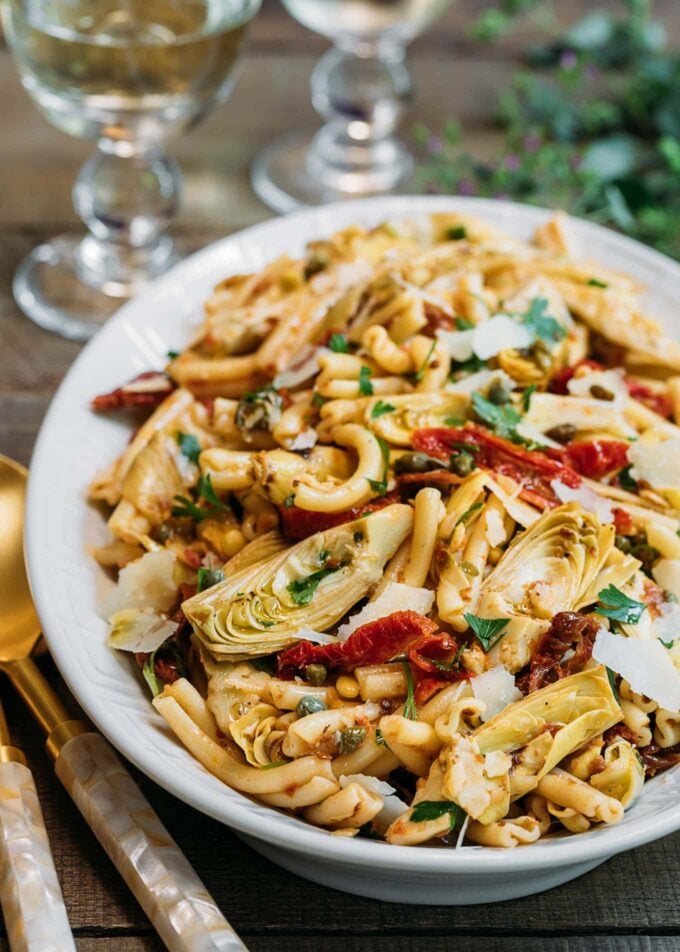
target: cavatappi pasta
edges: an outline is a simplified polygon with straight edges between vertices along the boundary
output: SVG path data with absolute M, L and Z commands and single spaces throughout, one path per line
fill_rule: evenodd
M 201 764 L 231 787 L 338 835 L 379 837 L 392 844 L 512 847 L 621 820 L 649 777 L 680 760 L 680 343 L 666 338 L 642 309 L 640 287 L 627 276 L 581 259 L 566 216 L 558 215 L 525 244 L 474 218 L 445 214 L 366 229 L 354 227 L 309 245 L 302 258 L 281 257 L 256 274 L 231 276 L 206 301 L 205 320 L 186 350 L 173 356 L 164 373 L 151 372 L 93 402 L 97 411 L 129 409 L 144 416 L 125 452 L 92 482 L 91 497 L 110 506 L 111 542 L 93 553 L 117 578 L 104 607 L 112 647 L 134 653 L 160 715 Z

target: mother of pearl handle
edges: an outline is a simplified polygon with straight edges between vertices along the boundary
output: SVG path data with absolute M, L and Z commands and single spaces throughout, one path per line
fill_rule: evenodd
M 181 851 L 106 740 L 96 732 L 87 732 L 68 740 L 61 749 L 55 765 L 56 773 L 168 948 L 172 952 L 243 952 L 246 948 L 227 921 Z
M 34 782 L 30 769 L 21 762 L 0 762 L 0 894 L 11 952 L 75 952 L 75 946 L 71 932 Z

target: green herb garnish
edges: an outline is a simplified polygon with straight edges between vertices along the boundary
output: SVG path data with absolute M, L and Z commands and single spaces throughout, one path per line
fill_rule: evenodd
M 176 359 L 180 356 L 180 352 L 172 350 L 168 350 L 166 355 L 168 359 L 172 361 Z
M 158 696 L 162 692 L 164 687 L 163 683 L 157 676 L 155 672 L 155 662 L 158 649 L 152 652 L 149 657 L 145 662 L 142 669 L 142 674 L 154 697 Z
M 198 439 L 192 434 L 188 434 L 180 431 L 176 435 L 177 442 L 183 455 L 193 463 L 197 464 L 201 449 Z
M 287 589 L 296 605 L 301 606 L 309 604 L 312 600 L 322 580 L 328 576 L 336 572 L 343 566 L 339 565 L 334 567 L 323 568 L 302 579 L 296 579 L 292 581 L 287 585 Z
M 197 572 L 197 592 L 199 593 L 223 581 L 225 577 L 222 569 L 216 568 L 200 567 Z
M 462 514 L 457 520 L 454 525 L 454 528 L 461 524 L 466 524 L 472 515 L 483 507 L 483 502 L 480 501 L 474 504 L 464 512 Z
M 474 411 L 478 417 L 490 426 L 499 436 L 517 442 L 523 442 L 516 430 L 517 424 L 521 422 L 522 416 L 511 404 L 498 406 L 481 395 L 478 391 L 472 393 L 472 403 Z
M 358 382 L 358 392 L 360 396 L 372 396 L 374 392 L 373 384 L 371 382 L 371 371 L 369 367 L 365 365 L 362 365 L 359 375 Z
M 595 278 L 590 278 L 587 283 L 588 286 L 604 289 L 606 289 L 609 287 L 608 283 Z
M 618 475 L 620 486 L 625 490 L 632 492 L 636 492 L 638 488 L 638 483 L 631 474 L 632 464 L 623 468 Z
M 467 236 L 467 229 L 463 226 L 452 226 L 446 230 L 445 235 L 446 239 L 455 241 L 465 239 Z
M 413 378 L 415 382 L 421 382 L 429 366 L 437 343 L 436 339 L 433 339 L 423 362 L 419 368 L 415 373 Z
M 471 613 L 465 613 L 464 618 L 472 630 L 475 636 L 487 653 L 505 634 L 504 630 L 509 623 L 509 619 L 498 618 L 494 619 L 481 618 Z
M 616 675 L 614 671 L 608 667 L 606 667 L 607 675 L 610 687 L 617 703 L 620 701 L 620 697 L 618 689 L 616 683 Z
M 611 583 L 598 594 L 597 612 L 612 620 L 627 624 L 637 624 L 647 607 L 644 603 L 630 598 Z
M 171 513 L 174 517 L 188 517 L 198 522 L 208 518 L 212 518 L 228 510 L 228 506 L 218 497 L 212 485 L 210 474 L 201 474 L 194 490 L 196 494 L 210 504 L 208 508 L 200 507 L 193 500 L 181 495 L 177 495 L 173 499 L 180 504 L 172 508 Z
M 527 413 L 529 411 L 530 407 L 531 398 L 533 394 L 537 389 L 537 384 L 530 384 L 525 390 L 522 396 L 522 408 L 524 413 Z
M 375 728 L 375 744 L 379 746 L 387 747 L 387 746 L 382 730 L 379 728 Z
M 461 316 L 455 316 L 455 322 L 456 328 L 461 331 L 472 329 L 474 329 L 476 325 L 468 319 Z
M 370 418 L 375 419 L 387 413 L 391 413 L 395 411 L 396 407 L 379 399 L 374 405 L 371 410 Z
M 284 498 L 283 504 L 284 508 L 291 508 L 295 506 L 295 493 L 291 493 Z
M 342 333 L 333 333 L 328 340 L 328 348 L 335 353 L 349 353 L 349 342 L 346 334 Z
M 417 720 L 417 706 L 415 700 L 415 689 L 413 675 L 408 661 L 402 661 L 402 666 L 407 685 L 407 694 L 404 706 L 403 716 L 409 719 Z
M 462 825 L 466 817 L 466 813 L 459 805 L 452 801 L 422 801 L 413 807 L 410 819 L 413 822 L 419 822 L 435 820 L 446 814 L 450 816 L 450 830 Z
M 522 322 L 533 334 L 535 338 L 543 341 L 548 344 L 555 344 L 566 336 L 567 331 L 556 319 L 547 313 L 549 303 L 546 298 L 539 297 L 532 300 L 527 310 L 521 317 Z

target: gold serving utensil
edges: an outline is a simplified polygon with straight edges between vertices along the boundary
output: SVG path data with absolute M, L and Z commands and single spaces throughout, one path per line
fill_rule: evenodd
M 55 772 L 171 952 L 192 952 L 197 949 L 242 952 L 246 949 L 107 741 L 88 724 L 72 718 L 30 655 L 40 636 L 40 624 L 33 605 L 23 560 L 23 523 L 27 470 L 16 462 L 0 454 L 0 588 L 3 610 L 0 616 L 0 665 L 47 736 L 46 749 L 55 763 Z
M 12 745 L 3 709 L 0 703 L 0 866 L 3 870 L 0 896 L 11 952 L 40 952 L 49 948 L 75 952 L 76 948 L 69 924 L 33 777 L 22 751 Z

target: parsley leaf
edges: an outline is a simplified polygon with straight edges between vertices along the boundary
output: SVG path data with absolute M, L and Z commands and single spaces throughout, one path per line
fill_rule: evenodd
M 380 447 L 383 460 L 383 472 L 381 480 L 375 480 L 366 478 L 372 490 L 382 497 L 387 493 L 388 479 L 388 472 L 390 453 L 389 445 L 382 438 L 375 436 L 378 442 Z
M 457 375 L 460 374 L 471 374 L 487 367 L 487 361 L 480 358 L 473 354 L 471 357 L 464 361 L 453 361 L 453 373 Z
M 533 394 L 537 389 L 537 384 L 530 384 L 525 390 L 522 396 L 522 408 L 525 414 L 529 411 L 531 398 Z
M 638 488 L 638 482 L 632 477 L 631 472 L 632 464 L 623 468 L 618 475 L 620 486 L 625 490 L 632 492 L 636 492 Z
M 197 505 L 193 500 L 181 495 L 175 495 L 174 500 L 180 504 L 172 508 L 171 513 L 174 517 L 189 517 L 198 522 L 207 518 L 211 518 L 223 512 L 228 511 L 228 507 L 217 495 L 212 485 L 210 474 L 202 474 L 197 482 L 196 489 L 197 494 L 210 504 L 210 508 L 204 508 Z
M 193 434 L 189 434 L 179 431 L 176 435 L 177 442 L 183 455 L 192 462 L 197 464 L 201 449 L 199 441 Z
M 461 240 L 467 238 L 467 229 L 463 226 L 452 226 L 447 229 L 445 234 L 446 240 Z
M 312 398 L 312 403 L 314 407 L 319 408 L 329 401 L 330 398 L 325 397 L 317 392 L 314 392 Z
M 620 697 L 618 689 L 616 683 L 616 675 L 614 671 L 608 667 L 606 667 L 606 672 L 610 687 L 617 703 L 620 701 Z
M 372 408 L 370 416 L 373 420 L 387 413 L 391 413 L 395 411 L 396 407 L 379 399 Z
M 338 571 L 343 566 L 339 565 L 338 566 L 321 569 L 304 578 L 292 580 L 286 587 L 296 605 L 301 606 L 309 604 L 312 600 L 321 581 L 328 576 Z
M 329 337 L 328 346 L 333 353 L 349 353 L 349 342 L 346 334 L 342 333 L 334 333 Z
M 598 613 L 613 620 L 628 624 L 637 624 L 647 607 L 644 603 L 630 598 L 612 584 L 598 593 L 598 600 L 597 609 Z
M 481 502 L 476 503 L 464 512 L 462 514 L 457 520 L 454 525 L 454 528 L 461 524 L 465 524 L 470 518 L 474 513 L 483 507 L 483 502 L 479 501 Z
M 456 327 L 459 331 L 472 329 L 476 326 L 473 322 L 466 318 L 459 316 L 455 316 L 455 323 Z
M 521 422 L 521 415 L 514 407 L 508 404 L 500 406 L 493 403 L 476 391 L 472 395 L 472 405 L 477 416 L 491 427 L 499 436 L 521 443 L 521 438 L 516 431 L 517 424 Z
M 567 331 L 555 318 L 546 313 L 549 305 L 548 300 L 542 297 L 533 298 L 528 309 L 521 317 L 522 323 L 533 333 L 535 337 L 549 344 L 555 344 L 566 336 Z
M 158 696 L 163 690 L 164 686 L 162 682 L 157 676 L 155 672 L 155 662 L 158 649 L 152 652 L 144 663 L 142 670 L 142 674 L 154 697 Z
M 609 287 L 608 283 L 595 278 L 590 278 L 587 283 L 588 286 L 604 289 L 606 289 Z
M 491 619 L 481 618 L 470 613 L 465 613 L 464 618 L 472 630 L 475 636 L 482 646 L 485 651 L 489 651 L 505 634 L 504 630 L 508 624 L 509 619 L 497 618 L 499 619 Z
M 168 350 L 166 355 L 168 359 L 172 361 L 176 359 L 180 356 L 180 352 L 172 350 Z
M 214 568 L 200 567 L 197 572 L 197 592 L 199 593 L 223 581 L 225 576 L 222 569 Z
M 202 474 L 197 483 L 197 490 L 199 495 L 209 503 L 217 511 L 226 511 L 228 508 L 217 495 L 212 485 L 210 474 Z
M 407 684 L 407 694 L 404 706 L 404 711 L 403 716 L 409 719 L 417 720 L 417 708 L 415 700 L 415 691 L 413 675 L 408 661 L 403 661 L 402 666 Z
M 415 382 L 420 382 L 423 378 L 430 364 L 432 356 L 436 346 L 437 340 L 433 339 L 423 362 L 419 368 L 415 373 L 413 378 Z
M 437 819 L 445 814 L 449 814 L 450 818 L 450 831 L 456 827 L 462 825 L 466 817 L 466 813 L 459 805 L 452 801 L 422 801 L 413 808 L 410 819 L 414 822 L 419 822 Z
M 374 392 L 373 386 L 370 379 L 371 377 L 371 371 L 369 367 L 365 365 L 362 365 L 359 375 L 358 382 L 358 391 L 360 396 L 372 396 Z
M 379 728 L 375 728 L 375 744 L 379 746 L 387 747 L 387 746 L 382 730 Z
M 444 418 L 444 425 L 451 427 L 458 427 L 462 426 L 466 422 L 465 419 L 466 418 L 454 416 Z

